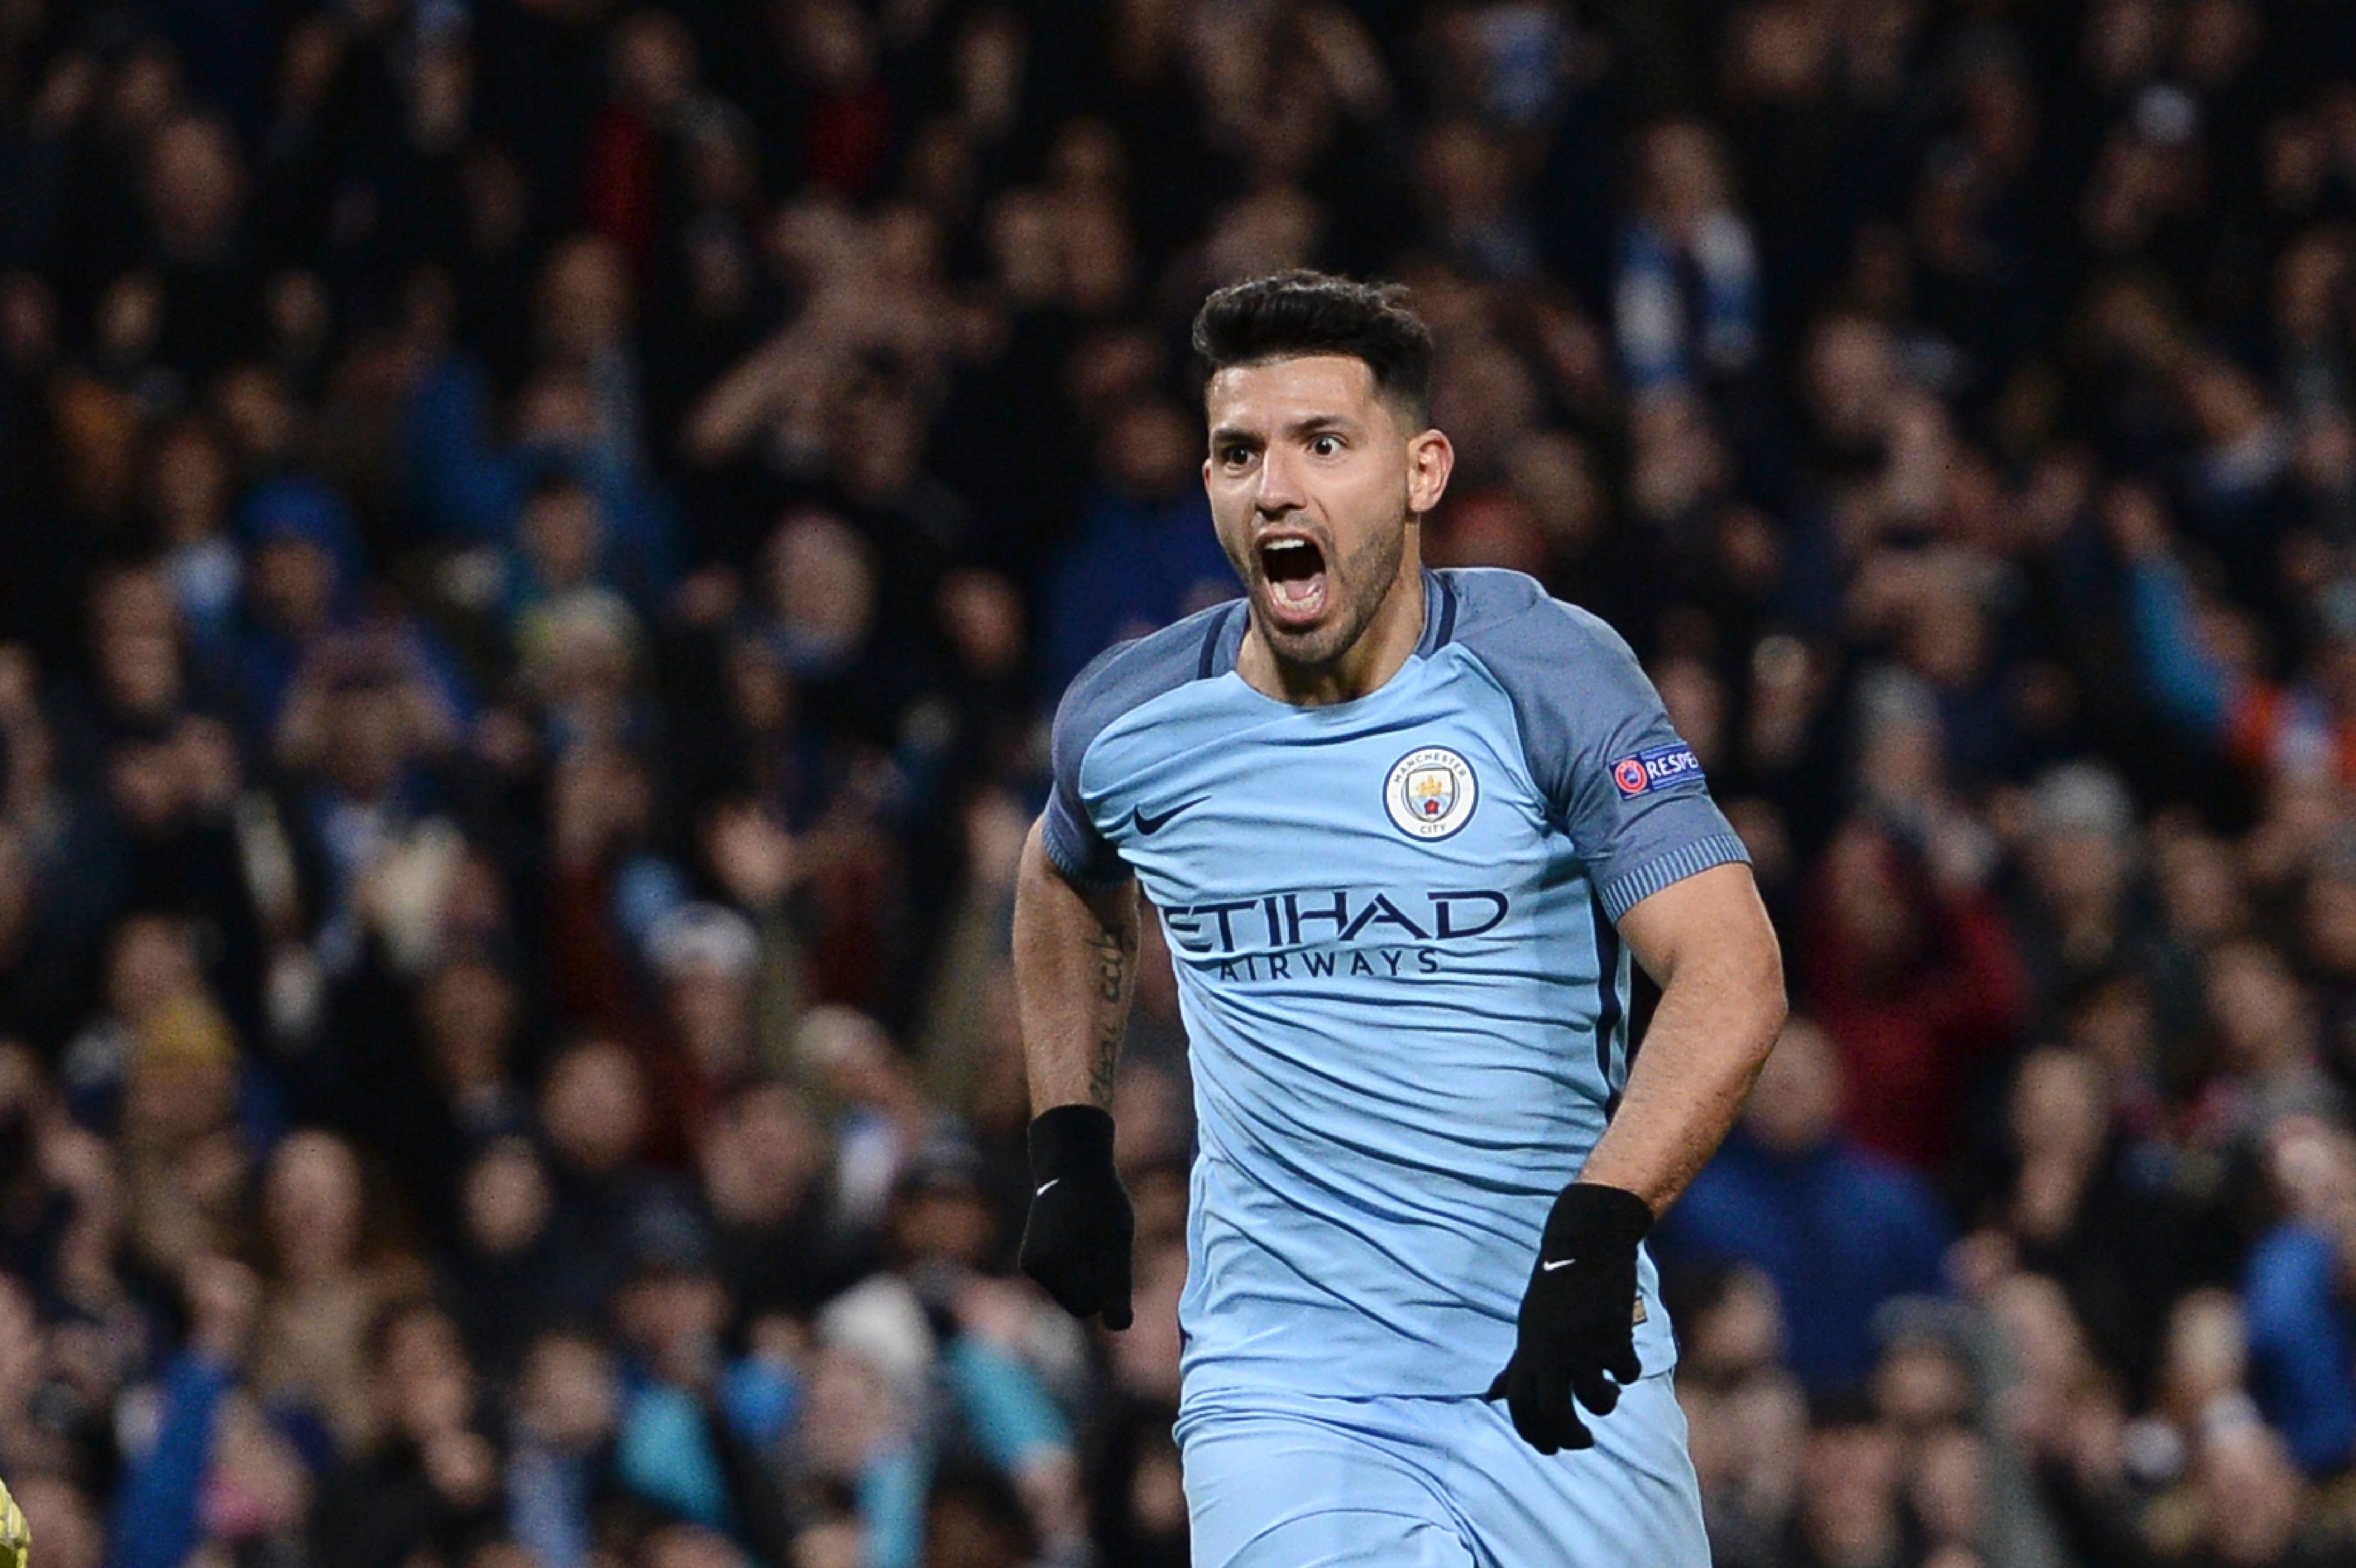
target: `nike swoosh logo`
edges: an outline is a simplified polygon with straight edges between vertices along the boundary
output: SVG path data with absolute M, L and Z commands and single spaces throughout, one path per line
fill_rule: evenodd
M 1539 1266 L 1542 1272 L 1549 1273 L 1569 1265 L 1575 1260 L 1569 1258 L 1550 1262 L 1542 1261 Z
M 1043 1196 L 1051 1189 L 1059 1183 L 1061 1179 L 1053 1179 L 1037 1188 L 1034 1192 L 1034 1198 Z
M 1182 802 L 1158 816 L 1149 816 L 1141 805 L 1133 808 L 1132 816 L 1134 826 L 1139 833 L 1149 836 L 1157 832 L 1181 813 L 1208 798 L 1206 795 Z

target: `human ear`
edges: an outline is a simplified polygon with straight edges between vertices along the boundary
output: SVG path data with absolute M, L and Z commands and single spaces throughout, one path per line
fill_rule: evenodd
M 1427 429 L 1408 440 L 1408 511 L 1419 517 L 1437 507 L 1453 467 L 1453 448 L 1447 436 L 1437 429 Z

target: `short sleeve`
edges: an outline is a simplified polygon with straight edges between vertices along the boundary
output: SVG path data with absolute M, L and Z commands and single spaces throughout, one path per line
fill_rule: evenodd
M 1109 726 L 1155 698 L 1210 673 L 1213 652 L 1232 606 L 1222 605 L 1200 612 L 1137 641 L 1120 644 L 1098 656 L 1072 680 L 1057 709 L 1052 738 L 1054 784 L 1043 819 L 1046 854 L 1060 873 L 1076 885 L 1095 887 L 1111 886 L 1129 880 L 1132 872 L 1092 814 L 1081 778 L 1092 747 Z
M 1059 705 L 1054 725 L 1052 744 L 1054 784 L 1044 816 L 1043 840 L 1049 859 L 1067 880 L 1083 886 L 1109 886 L 1127 880 L 1130 873 L 1116 847 L 1106 838 L 1090 816 L 1079 791 L 1079 773 L 1087 750 L 1102 726 L 1090 720 L 1097 704 L 1091 700 L 1092 677 L 1098 674 L 1101 659 L 1076 679 Z
M 1673 728 L 1658 694 L 1622 638 L 1594 615 L 1537 593 L 1534 592 L 1516 613 L 1468 626 L 1462 639 L 1487 665 L 1513 701 L 1528 766 L 1558 824 L 1585 863 L 1606 913 L 1615 922 L 1644 897 L 1719 864 L 1748 862 L 1746 849 L 1711 798 L 1696 754 Z

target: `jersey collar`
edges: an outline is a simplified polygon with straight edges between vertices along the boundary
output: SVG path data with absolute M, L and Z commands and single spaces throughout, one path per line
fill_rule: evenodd
M 1213 616 L 1203 641 L 1197 677 L 1205 679 L 1233 672 L 1248 624 L 1248 601 L 1240 598 L 1231 603 L 1224 613 Z M 1425 607 L 1423 630 L 1411 657 L 1428 658 L 1452 640 L 1458 608 L 1457 593 L 1453 586 L 1442 573 L 1428 568 L 1421 571 Z

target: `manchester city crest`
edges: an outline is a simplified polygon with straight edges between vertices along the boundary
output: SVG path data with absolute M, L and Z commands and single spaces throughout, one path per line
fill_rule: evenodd
M 1459 753 L 1444 747 L 1430 747 L 1410 752 L 1391 768 L 1385 785 L 1385 804 L 1393 824 L 1411 837 L 1430 841 L 1451 837 L 1470 820 L 1477 801 L 1477 782 L 1470 763 Z

